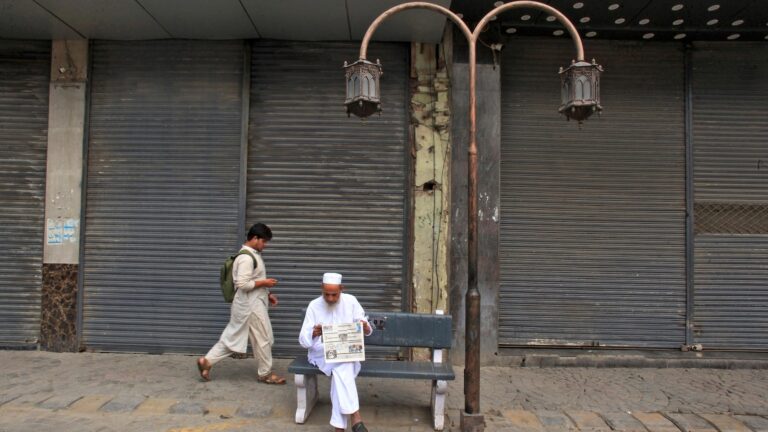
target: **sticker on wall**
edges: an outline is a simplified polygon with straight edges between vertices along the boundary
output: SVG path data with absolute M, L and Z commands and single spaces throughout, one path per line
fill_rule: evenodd
M 74 219 L 58 220 L 55 221 L 49 218 L 47 221 L 47 245 L 61 245 L 65 243 L 76 243 L 79 236 L 79 220 Z

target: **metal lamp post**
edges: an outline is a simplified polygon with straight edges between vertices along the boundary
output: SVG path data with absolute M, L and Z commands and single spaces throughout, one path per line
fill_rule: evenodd
M 467 40 L 469 48 L 469 129 L 468 170 L 468 287 L 465 299 L 466 320 L 464 389 L 465 399 L 465 408 L 461 415 L 461 429 L 466 432 L 483 431 L 484 420 L 479 407 L 480 393 L 480 293 L 477 286 L 478 241 L 477 232 L 477 165 L 476 122 L 476 44 L 482 30 L 492 18 L 499 14 L 515 8 L 534 8 L 549 13 L 563 24 L 573 39 L 576 50 L 576 59 L 566 68 L 560 70 L 562 100 L 558 111 L 566 116 L 567 120 L 574 119 L 580 123 L 594 113 L 602 110 L 599 101 L 599 79 L 602 68 L 594 62 L 590 63 L 585 61 L 582 41 L 573 24 L 558 10 L 545 4 L 534 1 L 514 1 L 497 7 L 486 14 L 472 31 L 455 13 L 439 5 L 423 2 L 411 2 L 398 5 L 385 11 L 372 22 L 362 40 L 358 60 L 350 65 L 345 63 L 347 96 L 345 103 L 348 115 L 353 114 L 359 117 L 366 117 L 381 111 L 379 81 L 382 70 L 380 62 L 374 63 L 367 60 L 367 48 L 373 34 L 380 24 L 392 15 L 408 9 L 426 9 L 442 13 L 455 23 Z

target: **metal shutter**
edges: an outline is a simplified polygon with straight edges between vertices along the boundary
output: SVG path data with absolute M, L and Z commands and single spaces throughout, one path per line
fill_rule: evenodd
M 502 65 L 501 223 L 500 234 L 500 345 L 678 347 L 685 342 L 685 178 L 683 94 L 683 54 L 679 44 L 587 41 L 586 51 L 606 68 L 601 85 L 605 115 L 588 120 L 583 126 L 564 120 L 556 111 L 559 101 L 558 67 L 567 65 L 574 54 L 571 41 L 515 39 L 504 49 Z
M 151 42 L 95 42 L 92 48 L 92 82 L 85 237 L 83 337 L 88 349 L 149 352 L 205 352 L 215 342 L 229 319 L 229 309 L 218 289 L 218 270 L 224 259 L 240 244 L 238 210 L 241 143 L 243 55 L 243 42 L 155 41 Z
M 356 296 L 366 310 L 402 310 L 402 290 L 405 270 L 406 158 L 408 147 L 408 87 L 408 47 L 400 45 L 374 45 L 368 50 L 372 59 L 380 58 L 384 67 L 381 89 L 384 113 L 364 121 L 347 117 L 343 106 L 344 90 L 343 62 L 357 59 L 359 43 L 301 43 L 260 41 L 253 46 L 247 198 L 247 218 L 250 223 L 261 221 L 271 226 L 275 237 L 264 254 L 269 276 L 281 280 L 275 291 L 280 297 L 280 306 L 270 311 L 276 340 L 275 352 L 282 355 L 299 351 L 297 340 L 302 317 L 301 309 L 320 294 L 322 272 L 342 272 L 347 292 Z
M 40 312 L 43 246 L 44 210 L 50 68 L 50 41 L 1 41 L 0 46 L 0 208 L 0 236 L 3 240 L 3 246 L 0 250 L 0 346 L 7 347 L 36 346 L 40 332 Z
M 697 43 L 693 55 L 693 128 L 695 215 L 694 282 L 694 340 L 705 348 L 726 349 L 768 349 L 768 222 L 768 113 L 765 103 L 768 98 L 768 46 L 761 43 Z

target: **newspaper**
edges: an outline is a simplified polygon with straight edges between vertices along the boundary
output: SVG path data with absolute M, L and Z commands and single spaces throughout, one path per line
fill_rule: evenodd
M 325 359 L 327 363 L 334 363 L 360 361 L 365 361 L 364 337 L 363 328 L 361 321 L 356 323 L 349 323 L 325 325 L 322 326 Z

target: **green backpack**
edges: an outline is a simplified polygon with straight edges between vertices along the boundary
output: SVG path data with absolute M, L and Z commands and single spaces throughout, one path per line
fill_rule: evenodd
M 228 257 L 227 258 L 221 268 L 220 273 L 220 287 L 225 300 L 228 303 L 232 303 L 235 295 L 235 289 L 232 271 L 235 259 L 240 255 L 246 254 L 252 257 L 254 266 L 254 270 L 257 266 L 257 261 L 255 255 L 244 249 L 235 254 Z

